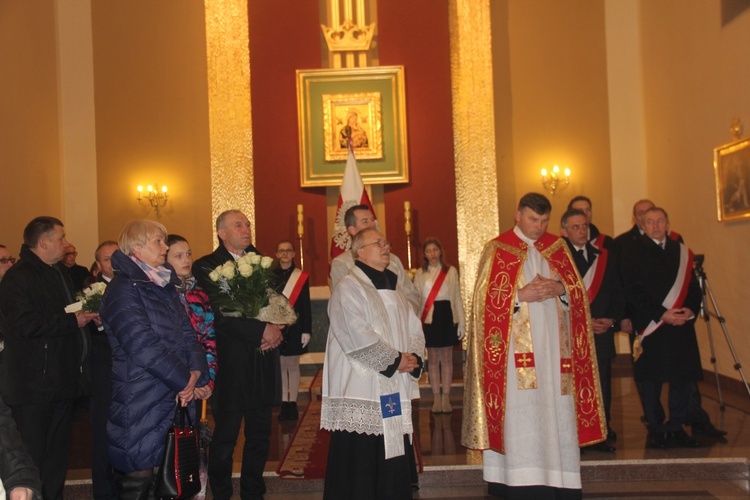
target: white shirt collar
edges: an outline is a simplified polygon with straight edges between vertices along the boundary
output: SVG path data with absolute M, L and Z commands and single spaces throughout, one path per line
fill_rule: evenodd
M 534 246 L 534 245 L 537 240 L 533 240 L 527 237 L 518 226 L 519 225 L 516 225 L 513 230 L 516 235 L 529 246 Z

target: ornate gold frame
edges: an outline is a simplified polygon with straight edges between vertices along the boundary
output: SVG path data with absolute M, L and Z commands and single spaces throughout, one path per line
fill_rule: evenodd
M 357 159 L 382 159 L 383 155 L 382 132 L 382 109 L 380 91 L 366 93 L 323 95 L 323 116 L 325 161 L 345 161 L 348 154 L 348 147 L 345 127 L 349 126 L 355 130 L 351 133 L 354 151 Z
M 721 146 L 714 149 L 714 166 L 716 185 L 717 207 L 717 217 L 719 221 L 729 221 L 750 218 L 750 136 Z
M 365 184 L 406 183 L 409 179 L 404 70 L 403 66 L 380 66 L 342 69 L 297 70 L 297 88 L 301 187 L 339 186 L 343 176 L 347 152 L 341 149 L 338 137 L 342 124 L 336 124 L 337 113 L 346 113 L 350 110 L 358 110 L 360 115 L 365 114 L 369 129 L 367 147 L 354 147 L 360 173 Z

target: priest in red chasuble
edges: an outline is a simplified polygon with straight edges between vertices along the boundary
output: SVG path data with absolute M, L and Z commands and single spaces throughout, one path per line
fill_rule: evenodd
M 530 193 L 522 197 L 515 215 L 516 226 L 486 244 L 479 265 L 467 335 L 467 373 L 465 385 L 462 442 L 467 448 L 483 450 L 484 478 L 489 484 L 489 494 L 507 498 L 581 498 L 580 447 L 604 441 L 607 431 L 599 383 L 588 298 L 565 241 L 546 232 L 551 210 L 550 201 L 542 194 Z

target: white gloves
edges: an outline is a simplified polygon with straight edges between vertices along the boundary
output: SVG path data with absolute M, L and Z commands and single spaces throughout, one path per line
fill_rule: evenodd
M 311 339 L 311 334 L 307 333 L 303 333 L 301 336 L 301 340 L 302 348 L 304 348 L 307 346 Z

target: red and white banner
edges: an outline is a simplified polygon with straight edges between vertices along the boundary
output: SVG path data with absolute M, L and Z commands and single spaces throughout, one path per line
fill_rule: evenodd
M 346 229 L 344 218 L 344 214 L 350 207 L 361 204 L 368 205 L 375 218 L 375 214 L 370 200 L 357 167 L 355 156 L 350 147 L 340 190 L 336 213 L 334 233 L 332 237 L 330 255 L 332 260 L 345 251 L 350 247 L 350 236 Z

